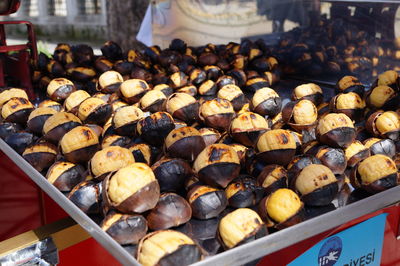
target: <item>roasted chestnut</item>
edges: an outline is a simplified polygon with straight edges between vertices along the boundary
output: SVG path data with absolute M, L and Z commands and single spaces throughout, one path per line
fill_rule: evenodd
M 270 86 L 269 81 L 261 77 L 254 77 L 252 78 L 248 78 L 247 82 L 246 80 L 245 88 L 246 90 L 251 92 L 255 92 L 261 89 L 267 88 Z
M 328 145 L 334 147 L 345 147 L 351 144 L 355 140 L 356 132 L 353 123 L 350 118 L 346 115 L 342 113 L 331 113 L 319 119 L 316 131 L 317 137 L 320 142 Z
M 132 154 L 133 154 L 135 161 L 136 162 L 142 162 L 148 164 L 146 165 L 151 165 L 154 156 L 153 155 L 152 149 L 150 145 L 143 143 L 135 143 L 137 144 L 133 144 L 127 147 Z
M 347 93 L 337 94 L 336 96 L 331 99 L 330 106 L 331 111 L 337 113 L 343 113 L 347 115 L 350 119 L 358 121 L 363 118 L 365 103 L 364 101 L 357 93 L 353 92 L 349 92 Z
M 72 80 L 79 81 L 83 82 L 88 81 L 92 79 L 96 76 L 96 70 L 90 67 L 73 67 L 68 69 L 67 68 L 67 73 L 71 78 Z
M 198 117 L 199 104 L 195 98 L 185 93 L 174 93 L 168 97 L 165 103 L 165 110 L 174 117 L 186 122 L 191 122 L 197 119 Z
M 385 85 L 381 85 L 376 87 L 375 87 L 368 91 L 366 97 L 366 103 L 369 108 L 374 109 L 380 109 L 389 110 L 398 109 L 400 97 L 397 91 L 390 87 Z
M 142 215 L 134 214 L 124 214 L 116 212 L 110 212 L 103 220 L 100 225 L 101 229 L 111 236 L 115 241 L 121 245 L 136 244 L 146 235 L 148 229 L 148 225 L 146 219 Z
M 165 145 L 166 151 L 171 157 L 180 158 L 190 161 L 193 161 L 198 155 L 206 146 L 205 142 L 203 138 L 198 130 L 192 127 L 186 127 L 182 127 L 172 130 L 167 136 L 165 140 Z
M 138 247 L 137 256 L 138 262 L 145 266 L 166 265 L 189 265 L 201 260 L 202 258 L 202 251 L 193 240 L 186 235 L 177 231 L 169 230 L 160 230 L 155 232 L 154 232 L 147 235 L 141 240 Z
M 63 136 L 60 141 L 61 152 L 68 161 L 75 163 L 84 163 L 90 160 L 95 153 L 99 148 L 99 140 L 95 132 L 90 128 L 86 126 L 79 126 L 72 129 Z
M 273 89 L 269 88 L 263 88 L 256 91 L 250 103 L 250 108 L 252 111 L 257 113 L 263 116 L 273 117 L 277 115 L 281 110 L 282 104 L 282 100 L 280 96 Z
M 206 101 L 202 103 L 199 109 L 199 116 L 202 121 L 208 126 L 214 128 L 218 130 L 224 131 L 228 130 L 228 129 L 235 114 L 232 104 L 228 101 L 220 98 L 215 99 Z
M 226 85 L 221 87 L 221 88 L 218 92 L 217 97 L 223 99 L 230 101 L 235 111 L 239 111 L 247 101 L 245 96 L 241 89 L 237 86 L 233 84 L 228 84 Z
M 86 123 L 90 123 L 102 125 L 111 117 L 112 113 L 112 106 L 109 104 L 98 98 L 92 97 L 90 97 L 80 103 L 78 110 L 78 116 L 82 122 Z
M 81 125 L 80 119 L 74 115 L 70 113 L 64 112 L 58 112 L 48 118 L 45 122 L 43 126 L 43 132 L 44 138 L 54 143 L 58 143 L 61 138 L 69 131 L 74 128 Z
M 117 146 L 109 146 L 95 153 L 89 162 L 89 170 L 91 174 L 95 179 L 99 180 L 103 180 L 105 176 L 111 172 L 116 171 L 131 164 L 135 162 L 133 155 L 128 149 Z
M 358 95 L 362 97 L 364 94 L 365 88 L 362 84 L 357 77 L 351 76 L 344 76 L 344 77 L 340 79 L 337 83 L 336 88 L 337 86 L 338 93 L 343 93 L 354 92 L 358 94 Z
M 389 139 L 369 138 L 370 139 L 366 139 L 363 143 L 364 144 L 366 148 L 368 148 L 371 154 L 371 155 L 382 154 L 392 158 L 396 155 L 396 146 L 393 140 Z
M 282 188 L 275 191 L 271 194 L 262 200 L 259 205 L 258 212 L 268 227 L 274 227 L 279 230 L 293 225 L 302 222 L 304 218 L 304 214 L 303 203 L 295 192 L 286 188 Z
M 273 164 L 273 163 L 285 166 L 291 161 L 296 152 L 296 141 L 293 134 L 289 130 L 277 129 L 267 131 L 261 135 L 258 139 L 256 147 L 258 151 L 257 157 L 261 160 L 267 164 Z
M 19 124 L 15 123 L 7 122 L 0 122 L 0 138 L 4 139 L 8 136 L 12 134 L 16 133 L 22 130 L 22 128 Z
M 119 93 L 124 101 L 125 101 L 129 104 L 133 104 L 139 102 L 142 97 L 146 92 L 150 90 L 149 86 L 146 81 L 138 79 L 128 79 L 121 83 L 119 91 Z
M 146 217 L 148 225 L 151 230 L 160 230 L 178 226 L 185 223 L 189 221 L 192 215 L 192 211 L 189 203 L 182 197 L 174 193 L 164 193 L 160 195 L 159 200 L 157 204 L 149 213 Z
M 232 180 L 238 176 L 240 169 L 240 162 L 237 154 L 235 150 L 231 147 L 225 144 L 213 144 L 208 146 L 199 154 L 194 163 L 193 167 L 194 171 L 198 174 L 200 180 L 212 186 L 219 186 L 225 188 Z
M 199 85 L 204 82 L 207 78 L 207 72 L 201 69 L 197 68 L 190 72 L 190 79 L 191 83 L 195 85 Z
M 313 206 L 321 206 L 328 205 L 336 196 L 338 192 L 338 181 L 335 176 L 333 172 L 327 167 L 323 165 L 319 164 L 311 164 L 302 169 L 298 176 L 295 179 L 295 188 L 301 196 L 301 199 L 305 204 Z
M 399 138 L 400 130 L 400 117 L 398 113 L 394 111 L 387 111 L 385 112 L 381 111 L 377 111 L 369 116 L 366 122 L 366 129 L 372 134 L 377 137 L 390 138 L 388 139 L 396 140 Z
M 298 86 L 293 90 L 291 98 L 296 101 L 297 100 L 302 100 L 304 99 L 312 101 L 316 106 L 320 104 L 323 100 L 323 92 L 321 88 L 316 84 L 312 83 L 306 83 L 308 84 L 303 84 Z
M 63 108 L 60 103 L 59 103 L 55 101 L 49 100 L 45 100 L 41 102 L 40 102 L 38 106 L 38 108 L 44 107 L 48 107 L 53 109 L 57 111 L 58 112 L 62 111 Z
M 152 165 L 152 169 L 158 181 L 160 188 L 161 192 L 181 192 L 185 184 L 185 180 L 193 174 L 192 170 L 189 164 L 185 161 L 181 159 L 175 158 L 171 159 L 165 158 L 158 161 Z
M 208 81 L 204 81 L 198 88 L 198 91 L 199 95 L 200 95 L 206 96 L 215 95 L 217 91 L 217 87 L 216 83 L 212 80 L 206 80 Z
M 259 136 L 269 129 L 267 121 L 261 116 L 255 113 L 249 112 L 243 112 L 233 119 L 230 128 L 230 134 L 235 140 L 244 145 L 249 146 L 255 146 Z
M 84 175 L 85 169 L 81 165 L 68 162 L 64 161 L 56 161 L 49 169 L 46 175 L 46 179 L 58 189 L 63 192 L 71 191 L 74 187 L 85 179 L 85 173 Z
M 28 118 L 27 124 L 27 128 L 32 132 L 38 135 L 42 134 L 44 124 L 48 118 L 57 113 L 57 111 L 49 107 L 42 107 L 36 109 L 31 112 Z
M 117 91 L 123 81 L 123 77 L 118 72 L 114 71 L 110 70 L 112 71 L 107 71 L 101 74 L 98 81 L 98 90 L 99 90 L 104 93 L 113 93 Z
M 164 140 L 167 136 L 175 127 L 174 121 L 170 114 L 166 112 L 159 112 L 152 114 L 139 120 L 137 124 L 137 132 L 140 137 L 148 143 L 155 146 L 161 146 L 164 142 Z
M 343 174 L 347 166 L 347 160 L 344 151 L 341 149 L 324 146 L 317 148 L 317 152 L 315 153 L 315 157 L 320 160 L 322 164 L 328 167 L 335 175 L 339 175 Z
M 71 112 L 75 114 L 77 114 L 78 108 L 81 103 L 86 99 L 90 97 L 90 94 L 87 92 L 83 90 L 79 90 L 75 91 L 68 96 L 64 102 L 64 106 L 66 111 Z
M 118 108 L 114 113 L 114 115 L 112 121 L 113 128 L 115 129 L 116 133 L 125 136 L 134 136 L 136 132 L 136 129 L 137 123 L 144 115 L 142 110 L 134 106 L 125 106 Z
M 237 208 L 241 208 L 253 206 L 259 203 L 259 201 L 263 198 L 264 194 L 264 189 L 260 186 L 259 186 L 254 178 L 250 176 L 240 176 L 233 181 L 225 188 L 226 198 L 227 196 L 229 206 Z
M 73 82 L 67 79 L 63 78 L 58 78 L 51 80 L 47 87 L 47 94 L 49 98 L 55 101 L 62 101 L 66 99 L 70 94 L 76 90 L 76 88 Z
M 236 247 L 240 245 L 245 244 L 260 238 L 268 234 L 267 228 L 264 223 L 256 212 L 250 209 L 246 208 L 240 208 L 224 216 L 220 221 L 218 227 L 218 237 L 221 241 L 225 249 L 230 249 Z
M 29 99 L 26 92 L 22 89 L 14 88 L 10 88 L 12 89 L 7 89 L 1 92 L 0 95 L 0 108 L 11 99 L 14 98 L 24 98 L 25 100 L 29 100 Z
M 349 167 L 353 167 L 359 162 L 365 159 L 370 156 L 370 151 L 368 147 L 364 146 L 361 142 L 356 140 L 348 146 L 345 150 L 345 155 L 347 162 L 347 166 Z
M 163 106 L 166 99 L 166 98 L 165 94 L 161 91 L 157 90 L 149 90 L 140 100 L 140 105 L 142 110 L 146 112 L 148 111 L 153 113 L 156 112 L 161 111 L 163 110 Z
M 108 176 L 103 182 L 103 200 L 105 201 L 106 205 L 115 208 L 124 213 L 142 213 L 155 207 L 160 195 L 160 188 L 153 172 L 149 166 L 143 163 L 133 163 Z
M 375 86 L 385 85 L 390 87 L 397 91 L 399 91 L 400 87 L 400 82 L 399 75 L 396 71 L 392 70 L 388 70 L 378 76 L 378 78 L 375 83 L 377 85 Z
M 10 135 L 5 136 L 5 137 L 4 141 L 12 148 L 18 153 L 21 154 L 23 153 L 25 149 L 35 141 L 36 141 L 37 137 L 34 136 L 31 132 L 19 131 L 19 132 L 8 134 Z
M 101 182 L 99 183 L 89 180 L 90 181 L 84 181 L 76 185 L 71 191 L 68 195 L 68 199 L 72 201 L 75 205 L 85 213 L 90 214 L 96 214 L 100 212 L 102 205 L 102 190 L 103 190 Z
M 195 185 L 187 192 L 187 199 L 192 209 L 192 214 L 194 218 L 201 219 L 209 219 L 217 216 L 227 207 L 228 203 L 226 196 L 225 191 L 221 190 L 211 187 L 203 185 Z
M 221 135 L 216 129 L 204 127 L 199 129 L 199 132 L 203 138 L 205 142 L 206 146 L 208 146 L 215 143 L 220 139 Z
M 354 166 L 351 176 L 351 183 L 354 187 L 362 189 L 370 193 L 377 193 L 398 185 L 398 171 L 395 162 L 391 158 L 381 154 L 376 154 L 378 155 L 373 155 L 360 162 L 355 168 Z
M 287 172 L 283 166 L 277 165 L 271 164 L 273 165 L 268 165 L 264 167 L 259 175 L 258 174 L 257 180 L 257 184 L 264 189 L 265 193 L 265 194 L 269 195 L 270 194 L 276 190 L 282 188 L 287 188 L 288 186 L 288 176 Z
M 174 73 L 169 77 L 169 84 L 170 84 L 172 88 L 177 89 L 186 86 L 188 83 L 188 76 L 184 73 L 179 71 Z
M 38 171 L 40 172 L 48 168 L 52 165 L 56 158 L 57 152 L 57 147 L 54 145 L 48 142 L 42 141 L 27 147 L 22 154 L 22 157 Z
M 30 114 L 34 109 L 34 107 L 32 103 L 28 100 L 24 98 L 11 98 L 10 100 L 5 103 L 2 107 L 1 111 L 1 115 L 5 122 L 19 123 L 24 125 L 27 121 Z
M 169 85 L 165 84 L 159 84 L 155 86 L 154 86 L 153 90 L 161 91 L 166 97 L 168 97 L 172 94 L 173 94 L 174 91 L 173 90 Z
M 101 148 L 103 149 L 110 146 L 117 146 L 124 147 L 130 143 L 130 138 L 123 136 L 112 134 L 108 135 L 107 135 L 102 139 Z
M 315 126 L 317 121 L 318 114 L 316 106 L 314 105 L 312 101 L 305 99 L 297 101 L 287 103 L 284 107 L 282 111 L 282 120 L 287 124 L 297 131 L 301 132 L 303 130 L 309 130 Z

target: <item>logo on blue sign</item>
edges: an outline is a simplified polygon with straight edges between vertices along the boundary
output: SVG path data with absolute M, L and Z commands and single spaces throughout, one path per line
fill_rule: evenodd
M 318 256 L 318 265 L 321 266 L 333 266 L 338 260 L 342 252 L 342 248 L 343 246 L 342 241 L 339 236 L 335 236 L 330 238 L 321 246 Z

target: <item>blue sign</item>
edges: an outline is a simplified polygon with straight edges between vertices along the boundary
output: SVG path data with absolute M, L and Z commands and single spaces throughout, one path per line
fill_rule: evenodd
M 379 266 L 380 264 L 385 228 L 387 214 L 381 214 L 354 226 L 337 234 L 331 236 L 321 241 L 289 264 L 289 266 L 335 266 Z

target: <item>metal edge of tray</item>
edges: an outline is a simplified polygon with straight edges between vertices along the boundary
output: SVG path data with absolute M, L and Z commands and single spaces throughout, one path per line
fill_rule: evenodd
M 80 225 L 85 230 L 116 258 L 121 263 L 124 265 L 141 265 L 134 259 L 135 258 L 124 249 L 106 233 L 89 217 L 77 207 L 55 187 L 46 180 L 46 178 L 35 169 L 7 144 L 0 138 L 0 149 L 46 193 Z
M 203 260 L 192 265 L 194 266 L 211 265 L 242 265 L 279 250 L 341 225 L 354 219 L 373 212 L 398 202 L 400 201 L 400 186 L 396 187 L 327 213 L 259 239 L 249 243 L 224 252 L 207 258 Z M 15 163 L 43 190 L 78 223 L 118 260 L 125 265 L 139 265 L 132 255 L 125 250 L 84 213 L 71 202 L 26 161 L 2 140 L 0 138 L 0 149 Z

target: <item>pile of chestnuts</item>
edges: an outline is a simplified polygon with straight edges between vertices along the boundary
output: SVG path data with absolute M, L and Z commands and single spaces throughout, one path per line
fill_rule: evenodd
M 48 77 L 61 75 L 50 80 L 45 87 L 48 98 L 35 105 L 31 103 L 23 89 L 5 88 L 0 94 L 1 117 L 0 136 L 51 183 L 66 195 L 83 212 L 103 217 L 100 227 L 119 243 L 128 249 L 144 265 L 172 264 L 187 265 L 222 251 L 233 248 L 310 218 L 310 210 L 340 207 L 332 203 L 346 186 L 372 195 L 398 185 L 400 122 L 399 107 L 400 80 L 398 72 L 391 70 L 379 75 L 373 86 L 367 90 L 354 76 L 346 76 L 337 82 L 336 97 L 324 100 L 322 89 L 315 83 L 302 84 L 293 89 L 291 101 L 286 103 L 273 87 L 279 75 L 278 63 L 263 42 L 205 46 L 194 50 L 180 40 L 174 40 L 168 49 L 148 48 L 142 53 L 131 50 L 124 56 L 117 43 L 107 42 L 102 48 L 103 56 L 96 58 L 87 46 L 73 48 L 61 43 L 46 66 Z

